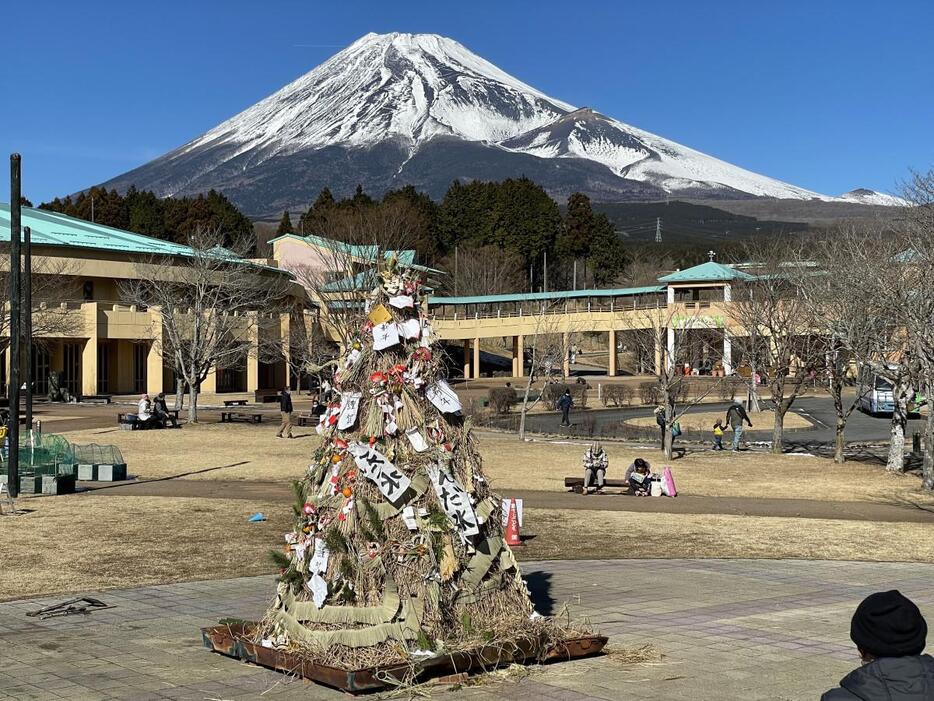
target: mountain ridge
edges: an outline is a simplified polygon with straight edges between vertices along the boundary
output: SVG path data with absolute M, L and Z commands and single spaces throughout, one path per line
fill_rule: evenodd
M 360 185 L 373 194 L 411 183 L 435 197 L 441 196 L 452 180 L 497 179 L 527 175 L 559 198 L 580 190 L 598 201 L 640 201 L 673 196 L 712 199 L 759 197 L 834 200 L 827 196 L 743 169 L 588 108 L 579 108 L 544 93 L 505 72 L 452 39 L 432 34 L 367 34 L 299 78 L 185 144 L 152 161 L 102 184 L 122 190 L 132 185 L 168 196 L 218 189 L 253 216 L 306 206 L 324 185 L 340 193 Z

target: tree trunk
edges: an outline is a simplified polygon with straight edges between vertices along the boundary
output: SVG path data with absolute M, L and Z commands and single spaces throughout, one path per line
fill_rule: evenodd
M 886 467 L 886 471 L 900 472 L 904 471 L 905 430 L 907 422 L 907 408 L 908 398 L 911 392 L 905 380 L 893 383 L 893 403 L 894 407 L 891 421 L 890 444 Z
M 526 421 L 530 391 L 532 386 L 533 378 L 531 370 L 530 371 L 523 398 L 522 406 L 520 414 L 520 420 L 518 433 L 519 439 L 524 441 Z
M 929 403 L 927 419 L 925 426 L 924 452 L 922 466 L 922 487 L 927 490 L 934 490 L 934 412 Z M 929 391 L 925 396 L 930 397 Z
M 784 418 L 787 410 L 784 406 L 784 402 L 780 401 L 775 403 L 774 414 L 774 420 L 771 452 L 774 454 L 783 454 L 783 444 Z
M 184 396 L 184 382 L 181 378 L 176 378 L 176 389 L 175 410 L 180 410 L 183 408 Z
M 844 445 L 845 447 L 845 428 L 847 420 L 843 407 L 842 392 L 842 383 L 837 375 L 831 376 L 831 394 L 833 401 L 836 416 L 835 437 L 834 462 L 841 464 L 845 462 Z
M 192 384 L 189 389 L 189 409 L 187 423 L 197 423 L 198 419 L 198 409 L 197 405 L 198 393 L 198 388 L 197 384 Z
M 838 414 L 836 421 L 835 435 L 834 462 L 841 464 L 845 462 L 845 433 L 846 419 Z

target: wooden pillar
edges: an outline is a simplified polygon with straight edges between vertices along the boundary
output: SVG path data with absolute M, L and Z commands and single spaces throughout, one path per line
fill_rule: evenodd
M 470 339 L 464 339 L 463 354 L 463 376 L 465 380 L 471 379 L 470 366 Z
M 515 337 L 515 339 L 516 372 L 513 374 L 517 377 L 524 377 L 524 336 L 519 335 Z
M 608 333 L 609 361 L 608 366 L 608 376 L 615 376 L 617 373 L 617 335 L 615 330 L 611 329 Z
M 481 366 L 480 361 L 480 338 L 475 338 L 472 343 L 473 347 L 473 378 L 480 378 L 480 370 Z
M 570 335 L 568 332 L 564 332 L 562 338 L 563 356 L 563 377 L 568 378 L 570 375 Z

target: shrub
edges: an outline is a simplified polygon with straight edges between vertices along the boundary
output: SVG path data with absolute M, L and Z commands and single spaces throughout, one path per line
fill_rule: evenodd
M 602 397 L 603 405 L 606 406 L 611 402 L 617 407 L 621 406 L 625 401 L 625 405 L 630 405 L 634 396 L 634 392 L 632 388 L 627 385 L 608 385 L 603 388 Z
M 586 408 L 587 394 L 588 385 L 575 384 L 553 383 L 545 386 L 543 392 L 543 398 L 548 408 L 555 411 L 557 402 L 561 395 L 569 389 L 575 408 Z
M 515 389 L 511 387 L 504 387 L 502 388 L 495 388 L 490 391 L 488 398 L 490 406 L 496 414 L 501 414 L 508 413 L 513 405 L 517 403 L 518 399 Z
M 660 388 L 657 383 L 651 382 L 645 382 L 640 384 L 639 389 L 639 396 L 642 404 L 651 405 L 657 405 L 660 397 Z

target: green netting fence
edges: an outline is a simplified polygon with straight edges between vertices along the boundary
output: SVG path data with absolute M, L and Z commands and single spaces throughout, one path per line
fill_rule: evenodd
M 74 456 L 74 462 L 78 464 L 92 464 L 105 465 L 112 464 L 116 465 L 126 463 L 118 446 L 110 445 L 91 444 L 83 445 L 71 444 L 71 448 Z
M 30 472 L 48 474 L 57 474 L 58 465 L 70 465 L 75 463 L 73 445 L 63 437 L 55 434 L 45 434 L 34 432 L 31 437 L 27 431 L 19 436 L 19 469 L 22 474 Z M 7 460 L 9 446 L 8 439 L 4 439 L 4 446 L 2 452 L 2 461 L 5 466 Z

